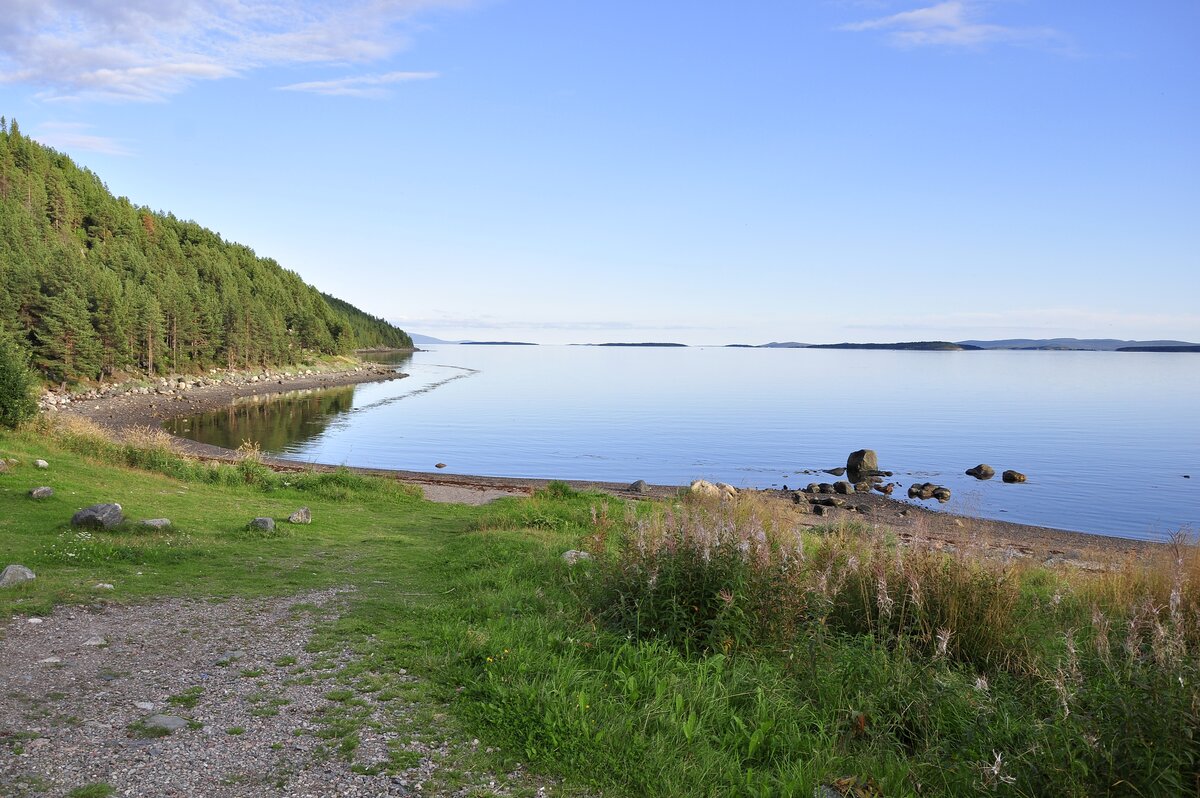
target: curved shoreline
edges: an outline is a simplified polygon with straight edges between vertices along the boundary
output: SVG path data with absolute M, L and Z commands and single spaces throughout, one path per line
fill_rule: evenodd
M 893 530 L 900 540 L 952 550 L 971 546 L 1006 558 L 1065 561 L 1088 567 L 1100 562 L 1132 556 L 1159 548 L 1160 543 L 949 514 L 874 493 L 847 497 L 866 511 L 860 514 L 839 510 L 825 517 L 805 516 L 803 523 L 814 527 L 845 519 Z M 193 387 L 168 396 L 156 394 L 124 394 L 80 401 L 56 412 L 83 417 L 116 432 L 133 427 L 161 428 L 165 422 L 177 417 L 221 409 L 239 399 L 300 390 L 332 388 L 407 377 L 392 366 L 363 362 L 354 368 L 262 382 L 227 383 Z M 560 480 L 488 476 L 356 467 L 347 467 L 354 473 L 389 478 L 421 487 L 430 500 L 478 504 L 503 496 L 526 496 L 556 480 L 579 490 L 597 491 L 624 498 L 668 499 L 678 495 L 682 485 L 650 485 L 645 493 L 632 493 L 627 484 L 582 480 Z M 241 456 L 233 450 L 172 436 L 178 451 L 197 458 L 218 461 L 236 461 Z M 266 456 L 262 460 L 273 469 L 322 471 L 345 467 Z M 792 491 L 761 489 L 756 493 L 790 503 Z

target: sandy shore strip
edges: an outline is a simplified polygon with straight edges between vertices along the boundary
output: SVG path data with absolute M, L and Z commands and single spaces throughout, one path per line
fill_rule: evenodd
M 824 517 L 800 516 L 808 526 L 828 525 L 844 518 L 894 532 L 900 540 L 950 550 L 969 548 L 1007 558 L 1070 562 L 1087 568 L 1158 549 L 1159 543 L 963 516 L 932 510 L 910 502 L 873 493 L 840 497 L 859 509 L 851 513 L 841 508 Z M 171 418 L 222 409 L 239 399 L 300 390 L 330 388 L 406 377 L 390 365 L 362 363 L 344 369 L 285 377 L 277 373 L 268 380 L 227 382 L 174 389 L 170 396 L 156 393 L 111 395 L 76 402 L 55 412 L 81 416 L 115 432 L 132 427 L 160 427 Z M 350 467 L 352 472 L 394 479 L 420 487 L 428 500 L 451 503 L 482 504 L 504 496 L 528 496 L 553 480 L 481 476 Z M 643 492 L 632 492 L 628 484 L 561 479 L 574 489 L 601 492 L 623 498 L 667 499 L 679 496 L 681 485 L 648 485 Z M 231 450 L 176 437 L 176 449 L 186 454 L 208 460 L 237 461 L 239 454 Z M 265 456 L 264 463 L 277 470 L 322 471 L 341 467 Z M 760 490 L 758 494 L 792 503 L 794 491 Z

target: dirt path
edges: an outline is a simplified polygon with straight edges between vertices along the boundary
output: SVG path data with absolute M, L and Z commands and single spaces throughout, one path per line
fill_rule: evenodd
M 523 794 L 548 794 L 519 773 L 502 776 L 461 771 L 458 764 L 474 743 L 455 743 L 416 689 L 384 702 L 374 693 L 354 690 L 330 677 L 353 656 L 348 651 L 311 653 L 305 649 L 316 624 L 335 616 L 346 591 L 326 590 L 284 598 L 211 602 L 173 599 L 131 606 L 60 607 L 48 618 L 13 617 L 0 632 L 0 794 L 7 796 L 63 796 L 86 785 L 107 784 L 121 797 L 201 796 L 211 798 L 443 795 L 508 795 L 515 783 Z M 355 712 L 366 714 L 353 752 L 347 756 L 328 732 L 332 720 Z M 157 737 L 148 724 L 155 715 L 171 716 L 182 728 Z M 415 678 L 402 672 L 392 679 L 399 687 L 418 686 Z

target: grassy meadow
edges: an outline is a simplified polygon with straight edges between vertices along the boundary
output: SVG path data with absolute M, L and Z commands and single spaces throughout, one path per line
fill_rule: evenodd
M 1200 796 L 1200 554 L 1183 539 L 1152 557 L 1097 573 L 1063 572 L 902 546 L 890 534 L 843 524 L 798 533 L 788 507 L 748 496 L 731 503 L 626 501 L 554 485 L 531 498 L 477 507 L 429 504 L 410 486 L 349 473 L 273 473 L 250 453 L 237 465 L 203 463 L 178 457 L 158 432 L 114 442 L 94 427 L 41 420 L 17 432 L 0 432 L 0 456 L 16 460 L 0 478 L 0 566 L 17 561 L 36 571 L 36 581 L 0 591 L 3 616 L 47 614 L 60 604 L 151 601 L 162 596 L 221 597 L 271 595 L 335 586 L 353 587 L 338 620 L 319 626 L 315 650 L 351 648 L 357 657 L 331 677 L 346 694 L 408 690 L 395 676 L 403 669 L 421 677 L 425 700 L 451 718 L 456 734 L 483 741 L 472 767 L 506 769 L 517 763 L 560 781 L 563 794 L 627 796 L 1098 796 Z M 67 523 L 79 506 L 118 501 L 130 519 L 168 517 L 170 528 L 78 532 Z M 361 720 L 348 700 L 345 712 L 323 719 L 331 757 L 353 749 Z M 279 525 L 274 533 L 250 532 L 246 522 L 264 514 L 281 520 L 300 505 L 312 508 L 311 526 Z M 587 550 L 594 559 L 569 566 L 560 555 L 569 548 Z M 40 484 L 55 488 L 50 500 L 30 500 L 26 491 Z M 100 596 L 93 586 L 99 582 L 117 585 Z

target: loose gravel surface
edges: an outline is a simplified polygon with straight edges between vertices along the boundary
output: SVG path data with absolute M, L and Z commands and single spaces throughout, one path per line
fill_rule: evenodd
M 15 616 L 0 628 L 0 796 L 64 796 L 85 785 L 108 784 L 121 796 L 188 796 L 192 798 L 248 798 L 259 796 L 545 795 L 550 793 L 520 771 L 500 776 L 457 769 L 478 741 L 458 742 L 438 724 L 438 708 L 421 705 L 420 690 L 397 690 L 418 680 L 401 672 L 388 696 L 350 689 L 333 676 L 352 656 L 349 652 L 305 651 L 316 622 L 334 617 L 346 591 L 328 590 L 275 599 L 204 601 L 170 599 L 134 606 L 63 607 L 43 619 Z M 354 714 L 366 719 L 353 752 L 336 751 L 338 740 L 322 733 L 332 722 Z M 185 726 L 165 736 L 152 736 L 156 714 L 183 719 Z

